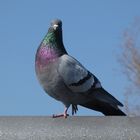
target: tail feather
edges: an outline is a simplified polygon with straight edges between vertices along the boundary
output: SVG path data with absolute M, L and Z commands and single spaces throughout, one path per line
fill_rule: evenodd
M 102 102 L 108 103 L 113 105 L 113 103 L 116 107 L 116 105 L 121 106 L 122 106 L 124 105 L 120 102 L 114 97 L 103 88 L 98 88 L 100 89 L 97 89 L 93 91 L 92 90 L 92 95 L 91 96 L 96 99 Z
M 95 101 L 93 102 L 89 102 L 84 104 L 80 104 L 81 106 L 94 110 L 101 112 L 105 115 L 108 116 L 126 116 L 126 114 L 118 108 L 117 107 L 115 108 L 109 104 L 103 102 Z
M 91 100 L 85 103 L 81 104 L 80 105 L 87 108 L 95 110 L 101 112 L 105 115 L 121 116 L 126 116 L 126 114 L 118 108 L 118 106 L 122 106 L 124 105 L 120 102 L 114 97 L 105 90 L 102 88 L 94 90 L 93 90 L 91 94 L 90 92 L 90 96 L 89 94 Z

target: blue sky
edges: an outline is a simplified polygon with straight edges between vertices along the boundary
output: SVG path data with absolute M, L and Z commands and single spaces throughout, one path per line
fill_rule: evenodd
M 39 84 L 35 75 L 34 64 L 35 55 L 37 48 L 48 29 L 51 20 L 55 18 L 60 18 L 63 22 L 63 37 L 65 46 L 68 52 L 77 59 L 100 79 L 104 88 L 122 102 L 124 102 L 123 93 L 128 82 L 123 75 L 119 64 L 117 60 L 117 56 L 120 52 L 119 46 L 121 45 L 122 39 L 122 34 L 125 29 L 130 26 L 133 21 L 136 17 L 140 16 L 140 12 L 139 8 L 140 2 L 139 0 L 119 0 L 115 1 L 111 0 L 102 1 L 88 0 L 78 1 L 54 0 L 56 1 L 48 0 L 37 0 L 39 1 L 27 0 L 22 1 L 20 0 L 1 0 L 0 3 L 0 76 L 0 115 L 51 115 L 54 113 L 58 113 L 63 111 L 63 105 L 59 102 L 53 99 L 47 95 Z M 79 115 L 99 115 L 101 114 L 84 108 L 80 108 L 78 114 Z

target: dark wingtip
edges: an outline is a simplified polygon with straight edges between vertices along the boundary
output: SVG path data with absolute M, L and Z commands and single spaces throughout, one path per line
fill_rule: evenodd
M 124 106 L 120 101 L 118 105 L 118 106 L 123 107 Z

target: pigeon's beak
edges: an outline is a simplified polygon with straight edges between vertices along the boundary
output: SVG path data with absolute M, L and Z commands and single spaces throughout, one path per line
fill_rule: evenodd
M 54 24 L 53 27 L 54 30 L 56 30 L 58 26 L 57 24 Z

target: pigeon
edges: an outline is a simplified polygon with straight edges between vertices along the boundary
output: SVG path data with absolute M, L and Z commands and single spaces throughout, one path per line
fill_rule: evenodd
M 35 69 L 37 77 L 39 81 L 46 93 L 55 99 L 62 102 L 64 106 L 64 112 L 61 114 L 57 114 L 53 115 L 54 118 L 58 117 L 62 117 L 66 118 L 70 115 L 67 113 L 70 106 L 72 107 L 72 115 L 76 114 L 78 110 L 78 105 L 97 111 L 102 113 L 106 116 L 112 116 L 110 115 L 121 116 L 127 116 L 124 112 L 120 110 L 119 106 L 123 106 L 124 105 L 120 102 L 103 88 L 98 78 L 88 70 L 78 61 L 73 57 L 69 55 L 65 48 L 63 43 L 62 28 L 62 22 L 60 19 L 56 19 L 52 21 L 47 33 L 38 48 L 36 53 L 35 62 Z

